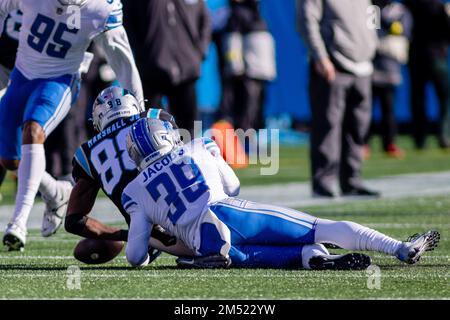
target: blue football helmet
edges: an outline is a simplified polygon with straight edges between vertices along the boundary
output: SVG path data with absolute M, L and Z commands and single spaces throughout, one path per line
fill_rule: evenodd
M 177 129 L 175 129 L 170 122 L 157 119 L 143 118 L 133 124 L 127 136 L 127 150 L 131 159 L 134 161 L 139 171 L 141 171 L 157 160 L 165 156 L 177 147 L 182 145 L 181 139 Z

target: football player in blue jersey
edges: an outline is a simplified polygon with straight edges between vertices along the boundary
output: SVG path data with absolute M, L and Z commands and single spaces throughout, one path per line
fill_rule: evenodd
M 100 188 L 119 210 L 128 225 L 131 219 L 122 205 L 121 198 L 123 190 L 138 174 L 138 170 L 126 151 L 126 137 L 133 123 L 142 118 L 160 119 L 168 122 L 172 127 L 178 128 L 172 115 L 161 109 L 150 109 L 144 113 L 140 111 L 139 102 L 129 91 L 122 88 L 113 86 L 102 91 L 98 96 L 93 107 L 93 124 L 98 134 L 84 143 L 77 149 L 73 161 L 73 177 L 76 182 L 70 197 L 65 223 L 65 230 L 85 238 L 120 241 L 127 241 L 128 235 L 128 230 L 108 226 L 89 216 L 95 203 Z M 153 249 L 160 249 L 177 256 L 193 254 L 174 237 L 167 234 L 157 225 L 152 232 L 152 238 L 149 242 L 153 259 L 160 253 Z
M 134 266 L 146 266 L 150 261 L 147 251 L 148 241 L 154 224 L 161 225 L 168 233 L 177 237 L 194 253 L 195 258 L 178 258 L 178 264 L 183 267 L 208 266 L 208 259 L 212 266 L 224 266 L 251 267 L 324 269 L 364 269 L 370 265 L 370 257 L 361 253 L 352 253 L 341 255 L 331 255 L 322 244 L 329 243 L 344 249 L 359 251 L 377 251 L 397 257 L 401 261 L 411 264 L 416 263 L 425 252 L 435 248 L 441 235 L 436 231 L 430 231 L 414 236 L 407 242 L 399 241 L 377 231 L 353 222 L 321 219 L 299 211 L 274 205 L 257 203 L 236 198 L 240 188 L 239 180 L 220 154 L 218 146 L 210 138 L 195 139 L 184 146 L 180 143 L 179 136 L 168 122 L 155 119 L 141 119 L 132 125 L 127 138 L 127 148 L 129 155 L 141 172 L 125 189 L 122 196 L 122 205 L 131 217 L 126 254 L 128 261 Z
M 44 237 L 52 235 L 61 224 L 72 187 L 68 182 L 57 181 L 45 172 L 45 154 L 43 144 L 46 138 L 67 114 L 71 105 L 77 99 L 79 83 L 79 70 L 91 41 L 95 41 L 105 52 L 108 60 L 122 86 L 133 92 L 139 102 L 143 101 L 142 86 L 125 30 L 122 25 L 122 3 L 118 0 L 0 0 L 0 29 L 3 29 L 3 23 L 9 12 L 20 9 L 23 14 L 16 61 L 10 77 L 10 83 L 4 96 L 0 102 L 0 163 L 8 170 L 18 170 L 18 187 L 15 210 L 3 238 L 3 243 L 11 250 L 21 250 L 26 244 L 27 222 L 37 191 L 41 193 L 46 205 L 41 233 Z

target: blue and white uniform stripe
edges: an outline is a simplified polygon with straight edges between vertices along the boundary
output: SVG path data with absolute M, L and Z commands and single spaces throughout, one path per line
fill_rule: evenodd
M 78 163 L 89 176 L 94 179 L 89 164 L 89 162 L 82 148 L 80 146 L 76 151 L 75 155 L 75 159 Z

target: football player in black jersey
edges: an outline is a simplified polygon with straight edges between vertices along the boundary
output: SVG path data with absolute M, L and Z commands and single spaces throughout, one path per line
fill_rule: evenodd
M 18 40 L 21 24 L 22 19 L 22 15 L 21 11 L 17 10 L 10 13 L 5 21 L 4 25 L 3 32 L 0 36 L 0 100 L 6 90 L 7 85 L 9 80 L 10 73 L 14 66 L 15 59 L 18 46 Z M 0 189 L 6 175 L 6 170 L 0 165 Z M 0 202 L 2 197 L 0 192 Z
M 81 145 L 76 151 L 73 162 L 73 177 L 76 182 L 70 197 L 65 223 L 65 229 L 69 232 L 85 238 L 121 241 L 127 241 L 129 231 L 108 226 L 89 216 L 97 197 L 98 192 L 101 188 L 123 215 L 128 225 L 131 219 L 122 206 L 121 199 L 123 189 L 138 175 L 138 170 L 126 151 L 126 137 L 131 125 L 142 117 L 154 118 L 169 121 L 175 129 L 177 126 L 172 116 L 162 109 L 150 109 L 146 112 L 142 112 L 136 99 L 130 92 L 119 87 L 110 87 L 101 92 L 93 105 L 93 123 L 98 134 Z M 193 253 L 181 242 L 164 232 L 158 225 L 152 232 L 152 237 L 149 242 L 151 247 L 162 250 L 177 256 L 189 256 Z M 154 258 L 160 253 L 153 249 Z

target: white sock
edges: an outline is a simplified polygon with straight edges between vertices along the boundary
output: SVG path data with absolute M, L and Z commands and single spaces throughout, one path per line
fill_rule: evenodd
M 46 198 L 44 199 L 53 200 L 57 198 L 58 187 L 57 180 L 50 175 L 49 173 L 45 172 L 44 173 L 41 180 L 39 188 L 39 192 Z
M 367 251 L 376 251 L 385 253 L 391 255 L 395 255 L 397 249 L 401 246 L 402 242 L 394 239 L 374 230 L 353 222 L 341 221 L 335 221 L 323 219 L 318 219 L 315 234 L 315 242 L 320 243 L 329 243 L 337 245 L 343 249 Z
M 304 269 L 311 269 L 309 262 L 312 257 L 326 255 L 330 255 L 330 254 L 326 248 L 321 244 L 313 244 L 311 245 L 304 245 L 302 249 L 302 264 Z
M 45 171 L 46 164 L 44 146 L 41 144 L 30 144 L 28 145 L 22 145 L 21 149 L 22 151 L 22 158 L 19 165 L 18 174 L 18 189 L 16 197 L 16 204 L 14 213 L 11 222 L 18 225 L 24 229 L 26 229 L 26 225 L 43 175 Z

